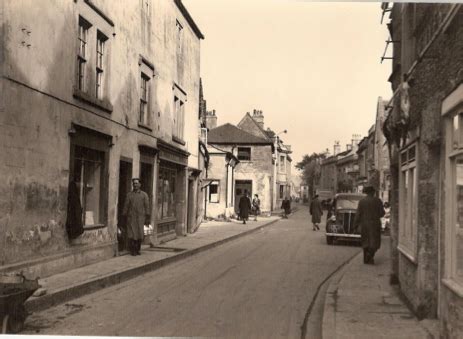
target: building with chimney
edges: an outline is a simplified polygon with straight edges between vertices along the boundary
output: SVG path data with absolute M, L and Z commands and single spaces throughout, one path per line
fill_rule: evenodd
M 269 128 L 265 129 L 264 122 L 264 115 L 262 110 L 254 109 L 252 115 L 248 112 L 241 120 L 238 125 L 239 128 L 258 137 L 264 138 L 272 142 L 274 146 L 273 163 L 272 186 L 271 190 L 272 194 L 271 210 L 279 209 L 283 200 L 291 195 L 291 175 L 292 159 L 290 155 L 292 153 L 290 145 L 286 145 L 280 136 L 288 132 L 285 130 L 274 132 Z
M 148 243 L 157 243 L 194 231 L 203 217 L 198 208 L 201 197 L 200 176 L 204 168 L 205 156 L 199 142 L 200 42 L 204 37 L 181 0 L 114 3 L 108 0 L 93 1 L 81 0 L 55 2 L 48 5 L 38 6 L 29 1 L 21 2 L 7 0 L 2 2 L 4 28 L 2 36 L 2 76 L 0 83 L 4 99 L 0 104 L 1 151 L 0 172 L 0 226 L 1 231 L 0 271 L 23 271 L 26 275 L 43 277 L 124 253 L 127 245 L 126 228 L 122 208 L 133 178 L 139 178 L 150 200 L 150 220 L 155 232 L 149 236 Z
M 273 179 L 274 167 L 273 159 L 274 149 L 274 144 L 272 140 L 254 135 L 234 125 L 228 123 L 210 130 L 208 134 L 208 144 L 211 155 L 211 171 L 208 172 L 208 179 L 218 181 L 218 186 L 223 189 L 228 185 L 221 182 L 232 180 L 231 189 L 232 195 L 228 197 L 226 203 L 228 208 L 233 207 L 236 215 L 239 211 L 238 206 L 239 199 L 243 196 L 245 191 L 252 195 L 258 194 L 261 202 L 261 211 L 265 214 L 270 214 L 272 207 L 274 177 Z M 236 157 L 239 162 L 235 165 L 233 173 L 227 174 L 222 174 L 227 160 L 226 158 L 228 153 Z M 223 208 L 210 205 L 214 204 L 221 204 L 221 202 L 213 202 L 209 201 L 207 209 L 210 217 L 216 217 L 222 214 Z M 222 151 L 224 155 L 220 158 L 215 156 L 215 152 L 211 148 Z M 218 166 L 213 163 L 217 160 Z M 228 188 L 226 192 L 231 192 Z M 220 214 L 216 214 L 218 210 Z

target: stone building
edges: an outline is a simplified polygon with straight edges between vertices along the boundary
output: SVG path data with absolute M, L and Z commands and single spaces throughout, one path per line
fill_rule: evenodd
M 337 171 L 336 164 L 338 155 L 334 155 L 322 160 L 320 166 L 320 182 L 319 189 L 324 190 L 328 190 L 332 192 L 337 192 Z
M 202 219 L 198 212 L 198 201 L 202 201 L 200 179 L 205 157 L 199 142 L 200 41 L 203 35 L 180 0 L 158 1 L 132 1 L 116 4 L 108 0 L 88 0 L 58 1 L 48 5 L 39 5 L 33 0 L 19 1 L 7 0 L 2 2 L 3 17 L 1 66 L 2 76 L 0 83 L 3 96 L 0 109 L 0 193 L 0 271 L 20 271 L 42 277 L 117 255 L 124 249 L 124 224 L 121 212 L 125 195 L 131 188 L 131 178 L 139 176 L 151 202 L 151 222 L 155 230 L 149 242 L 154 243 L 193 231 Z M 83 233 L 77 237 L 69 236 L 79 224 L 83 224 Z M 77 211 L 75 219 L 70 220 L 70 210 Z
M 261 202 L 261 209 L 262 213 L 266 214 L 270 213 L 272 209 L 273 185 L 273 173 L 274 167 L 273 163 L 274 145 L 272 141 L 247 132 L 231 124 L 228 123 L 210 130 L 208 134 L 208 145 L 216 149 L 233 154 L 239 161 L 234 170 L 233 179 L 233 195 L 228 203 L 235 208 L 235 213 L 239 212 L 237 204 L 246 189 L 251 195 L 258 194 Z M 207 208 L 211 209 L 210 203 Z
M 400 283 L 400 288 L 419 318 L 439 318 L 441 334 L 443 338 L 458 338 L 463 336 L 463 273 L 462 190 L 463 185 L 462 156 L 463 76 L 463 9 L 461 4 L 437 4 L 395 3 L 391 8 L 383 4 L 383 10 L 391 12 L 388 26 L 393 44 L 391 84 L 395 94 L 389 104 L 383 130 L 391 151 L 391 174 L 392 230 L 392 278 Z
M 248 112 L 241 120 L 238 125 L 239 128 L 260 138 L 263 138 L 273 143 L 273 150 L 274 152 L 272 156 L 273 172 L 272 176 L 273 180 L 271 190 L 272 198 L 270 210 L 279 209 L 285 197 L 290 197 L 291 191 L 291 175 L 292 159 L 290 155 L 292 153 L 290 145 L 286 145 L 281 138 L 280 135 L 288 132 L 285 130 L 276 132 L 276 133 L 269 128 L 264 129 L 264 116 L 262 111 L 254 109 L 252 115 Z
M 207 184 L 204 186 L 206 206 L 205 213 L 205 217 L 216 219 L 226 219 L 235 214 L 235 205 L 234 186 L 235 168 L 239 161 L 237 157 L 232 152 L 223 150 L 219 147 L 209 143 L 208 147 L 209 161 L 209 165 L 207 169 L 207 177 L 202 181 Z M 212 134 L 212 140 L 216 140 L 214 131 Z

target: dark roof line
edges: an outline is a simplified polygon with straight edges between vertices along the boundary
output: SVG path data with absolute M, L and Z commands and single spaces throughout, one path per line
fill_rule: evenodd
M 182 0 L 174 0 L 175 3 L 189 24 L 199 39 L 204 39 L 204 35 L 203 35 L 191 16 L 186 8 L 182 2 Z

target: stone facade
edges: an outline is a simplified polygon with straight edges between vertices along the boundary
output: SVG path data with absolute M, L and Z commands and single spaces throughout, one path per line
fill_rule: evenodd
M 3 178 L 0 184 L 1 271 L 23 270 L 33 276 L 45 276 L 113 256 L 118 253 L 118 231 L 122 189 L 128 191 L 131 177 L 142 177 L 144 190 L 149 194 L 152 204 L 152 223 L 158 228 L 159 178 L 164 163 L 176 176 L 173 218 L 175 222 L 173 229 L 174 234 L 183 234 L 195 228 L 200 218 L 191 218 L 193 224 L 188 226 L 186 202 L 189 190 L 196 197 L 202 165 L 198 144 L 199 69 L 201 33 L 180 1 L 156 1 L 140 2 L 136 1 L 115 5 L 109 0 L 87 0 L 61 1 L 45 6 L 39 6 L 33 1 L 8 1 L 2 2 L 4 24 L 2 28 L 1 85 L 3 96 L 0 118 L 0 174 Z M 84 215 L 85 231 L 78 239 L 69 240 L 65 228 L 69 182 L 78 178 L 86 187 L 80 186 L 79 192 L 85 192 L 87 208 Z M 155 233 L 151 241 L 159 241 Z
M 401 43 L 394 43 L 393 60 L 393 70 L 390 79 L 395 94 L 389 105 L 394 107 L 389 111 L 385 124 L 385 134 L 391 149 L 391 177 L 393 274 L 397 276 L 403 293 L 419 318 L 440 318 L 442 337 L 457 338 L 463 335 L 461 320 L 463 313 L 463 282 L 459 274 L 461 267 L 460 255 L 455 252 L 461 245 L 461 231 L 458 220 L 460 212 L 455 206 L 461 202 L 459 195 L 460 179 L 456 176 L 458 156 L 458 139 L 453 138 L 459 130 L 458 118 L 462 108 L 463 96 L 457 92 L 463 81 L 463 59 L 459 56 L 463 55 L 463 13 L 461 4 L 393 4 L 389 26 L 393 40 Z M 407 194 L 404 173 L 408 174 L 415 184 L 412 195 Z M 413 216 L 412 222 L 407 217 L 411 212 Z M 413 231 L 412 236 L 407 233 L 409 228 Z M 413 209 L 407 208 L 411 201 Z M 412 200 L 405 201 L 406 197 Z

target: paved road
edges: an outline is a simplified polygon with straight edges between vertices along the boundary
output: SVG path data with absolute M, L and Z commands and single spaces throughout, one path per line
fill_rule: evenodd
M 97 292 L 45 311 L 31 315 L 26 322 L 26 334 L 91 335 L 118 336 L 224 336 L 254 338 L 286 337 L 301 338 L 301 328 L 318 288 L 325 279 L 344 262 L 360 250 L 356 246 L 327 246 L 322 232 L 313 232 L 309 224 L 309 217 L 306 208 L 302 208 L 287 220 L 282 220 L 257 232 L 129 281 Z M 316 302 L 308 321 L 310 337 L 317 336 L 321 309 Z

